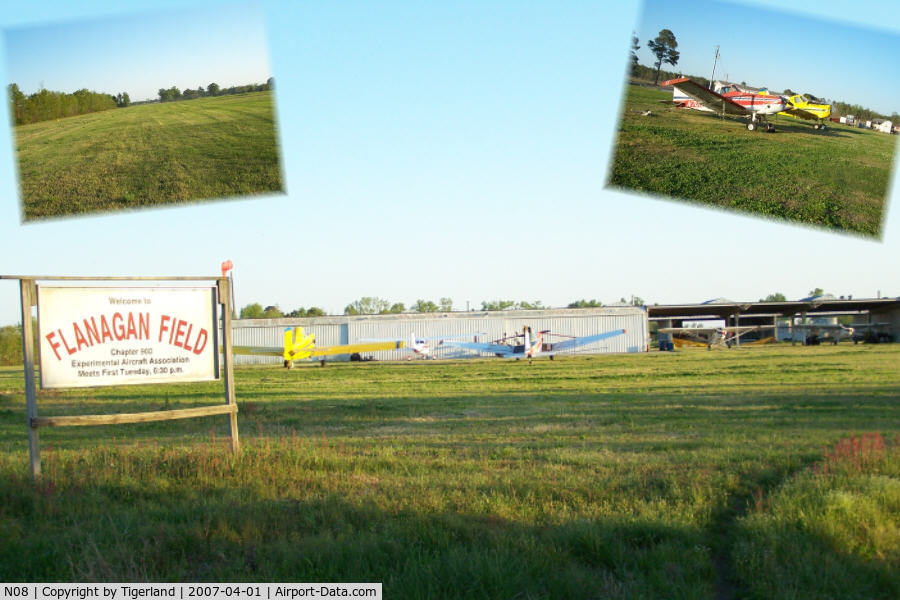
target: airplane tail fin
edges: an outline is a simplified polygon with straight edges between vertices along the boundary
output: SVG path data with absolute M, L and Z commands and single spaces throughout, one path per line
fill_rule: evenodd
M 284 332 L 284 361 L 291 361 L 309 357 L 311 354 L 310 350 L 314 345 L 314 340 L 315 334 L 311 334 L 305 335 L 302 327 L 298 326 L 293 328 L 286 328 Z

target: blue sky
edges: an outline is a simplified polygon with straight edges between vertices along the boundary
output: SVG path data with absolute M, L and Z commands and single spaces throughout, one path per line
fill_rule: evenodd
M 857 297 L 899 294 L 900 216 L 890 209 L 881 240 L 870 240 L 622 192 L 604 189 L 615 134 L 631 32 L 640 30 L 641 4 L 624 2 L 611 6 L 594 0 L 460 1 L 454 3 L 265 0 L 248 8 L 261 14 L 265 35 L 269 69 L 277 81 L 276 98 L 287 194 L 26 224 L 21 223 L 11 128 L 0 129 L 0 273 L 18 275 L 217 275 L 222 259 L 233 260 L 237 304 L 277 304 L 285 310 L 316 305 L 335 313 L 363 295 L 407 303 L 449 296 L 459 309 L 493 299 L 538 300 L 556 307 L 584 297 L 610 302 L 635 294 L 650 302 L 681 303 L 720 297 L 753 301 L 777 291 L 795 300 L 814 288 Z M 83 23 L 153 22 L 157 15 L 187 11 L 181 0 L 41 1 L 6 4 L 0 14 L 5 43 L 0 77 L 11 82 L 9 40 L 25 29 Z M 852 26 L 872 28 L 896 13 L 891 2 L 859 2 Z M 0 324 L 18 322 L 18 289 L 13 282 L 0 281 Z M 722 44 L 723 60 L 736 60 L 726 40 L 700 39 L 696 51 L 700 74 L 709 72 L 715 43 Z M 180 43 L 165 64 L 175 73 L 203 44 Z M 673 27 L 687 62 L 690 35 Z M 192 4 L 200 14 L 224 10 L 219 3 Z M 844 10 L 842 2 L 817 3 L 836 14 Z M 809 91 L 829 94 L 816 79 Z
M 864 106 L 888 115 L 900 111 L 900 81 L 893 74 L 892 57 L 900 56 L 900 34 L 895 30 L 883 29 L 881 23 L 888 20 L 877 16 L 898 14 L 896 4 L 883 11 L 857 3 L 852 10 L 858 13 L 869 13 L 878 26 L 854 24 L 833 17 L 849 12 L 846 7 L 836 11 L 827 9 L 829 3 L 824 4 L 821 13 L 812 15 L 767 8 L 756 5 L 706 0 L 646 0 L 641 18 L 635 30 L 640 41 L 639 62 L 649 66 L 655 64 L 656 59 L 647 46 L 647 41 L 655 38 L 661 29 L 667 28 L 675 34 L 681 58 L 676 66 L 664 65 L 665 69 L 709 78 L 712 72 L 716 46 L 720 46 L 720 58 L 716 66 L 716 78 L 742 82 L 780 92 L 786 89 Z
M 80 19 L 10 28 L 5 32 L 7 72 L 7 80 L 16 83 L 26 95 L 42 88 L 70 93 L 82 88 L 113 94 L 126 91 L 133 101 L 158 98 L 158 90 L 176 85 L 180 89 L 203 87 L 214 81 L 222 87 L 265 82 L 271 74 L 269 63 L 263 11 L 259 4 L 224 4 L 183 9 Z

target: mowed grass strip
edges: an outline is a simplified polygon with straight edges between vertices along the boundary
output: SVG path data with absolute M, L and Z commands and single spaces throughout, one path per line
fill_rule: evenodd
M 250 94 L 215 97 L 168 103 L 143 105 L 15 127 L 24 215 L 26 220 L 94 212 L 119 210 L 198 200 L 284 191 L 283 187 L 271 91 Z
M 842 344 L 835 347 L 768 347 L 614 356 L 571 357 L 525 362 L 494 360 L 308 365 L 290 370 L 254 367 L 236 370 L 243 453 L 235 460 L 229 455 L 226 417 L 113 427 L 40 429 L 45 479 L 35 487 L 29 480 L 21 369 L 0 369 L 0 578 L 6 580 L 383 581 L 386 595 L 416 598 L 651 598 L 772 597 L 772 589 L 795 589 L 818 570 L 833 598 L 891 598 L 900 584 L 897 539 L 883 534 L 899 516 L 891 498 L 864 514 L 866 527 L 841 527 L 841 512 L 824 507 L 811 521 L 817 532 L 770 526 L 766 520 L 794 488 L 822 476 L 812 470 L 843 437 L 878 433 L 895 449 L 900 428 L 900 347 Z M 220 383 L 39 392 L 39 414 L 46 416 L 180 408 L 223 401 Z M 826 555 L 799 571 L 746 556 L 781 556 L 797 536 L 816 541 L 803 547 Z M 894 486 L 899 457 L 894 451 L 864 474 Z M 878 576 L 862 588 L 854 578 L 844 586 L 824 569 L 860 567 Z M 845 485 L 842 480 L 817 482 L 824 495 Z
M 771 118 L 777 132 L 747 131 L 741 122 L 698 111 L 676 109 L 664 104 L 671 101 L 671 92 L 628 84 L 626 91 L 620 128 L 609 178 L 609 185 L 763 216 L 869 236 L 880 235 L 893 158 L 897 140 L 896 136 L 829 123 L 827 132 L 814 131 L 811 123 L 783 116 Z M 651 110 L 654 116 L 642 116 L 641 111 Z

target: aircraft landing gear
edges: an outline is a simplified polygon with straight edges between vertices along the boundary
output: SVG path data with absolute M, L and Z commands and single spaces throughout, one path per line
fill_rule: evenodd
M 770 133 L 774 132 L 776 130 L 775 129 L 774 125 L 767 123 L 766 124 L 766 131 Z
M 747 124 L 747 129 L 750 131 L 754 131 L 756 127 L 756 123 L 752 121 Z

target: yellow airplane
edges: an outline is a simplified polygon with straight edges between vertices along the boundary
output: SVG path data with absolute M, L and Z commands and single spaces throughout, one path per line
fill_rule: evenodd
M 831 114 L 832 106 L 829 104 L 821 104 L 813 102 L 802 95 L 799 94 L 788 97 L 788 106 L 783 111 L 776 114 L 817 121 L 813 126 L 816 129 L 826 130 L 825 122 Z
M 284 359 L 284 368 L 292 368 L 294 361 L 314 357 L 322 357 L 331 355 L 350 354 L 375 351 L 400 349 L 405 347 L 405 341 L 401 340 L 375 342 L 319 347 L 315 347 L 315 334 L 305 334 L 302 327 L 285 328 L 283 348 L 233 347 L 234 354 L 244 354 L 280 356 Z

